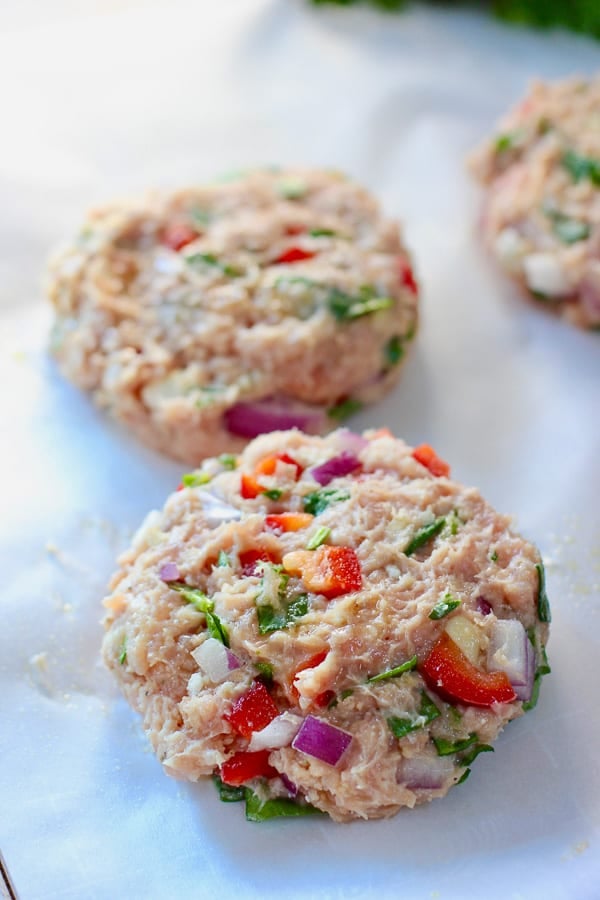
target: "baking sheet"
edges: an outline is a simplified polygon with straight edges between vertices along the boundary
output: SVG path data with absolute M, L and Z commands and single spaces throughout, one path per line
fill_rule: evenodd
M 580 333 L 522 302 L 481 251 L 475 232 L 479 195 L 463 169 L 463 156 L 534 75 L 553 77 L 599 68 L 600 45 L 577 37 L 511 30 L 477 14 L 418 8 L 396 18 L 365 9 L 314 9 L 302 2 L 60 2 L 49 5 L 9 2 L 0 9 L 0 264 L 1 505 L 0 752 L 0 845 L 22 900 L 132 898 L 452 898 L 597 898 L 600 884 L 600 716 L 597 703 L 600 614 L 599 335 Z M 499 510 L 516 514 L 517 525 L 544 552 L 554 616 L 549 654 L 554 673 L 545 681 L 537 709 L 509 727 L 492 753 L 479 758 L 469 781 L 432 805 L 385 821 L 342 826 L 320 819 L 247 824 L 240 806 L 220 804 L 211 785 L 181 785 L 163 775 L 138 726 L 98 661 L 100 600 L 117 554 L 148 509 L 159 505 L 178 479 L 181 467 L 144 449 L 93 409 L 87 399 L 61 380 L 44 352 L 49 319 L 38 284 L 44 258 L 53 243 L 76 228 L 85 208 L 118 194 L 196 181 L 251 164 L 298 161 L 344 168 L 378 193 L 390 213 L 402 217 L 424 287 L 422 329 L 398 389 L 382 403 L 352 420 L 356 427 L 388 425 L 411 443 L 432 442 L 460 480 L 477 485 Z

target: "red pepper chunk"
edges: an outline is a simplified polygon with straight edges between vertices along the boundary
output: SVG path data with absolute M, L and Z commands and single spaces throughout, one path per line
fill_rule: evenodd
M 270 750 L 267 749 L 255 752 L 241 751 L 235 754 L 222 765 L 220 773 L 221 780 L 227 785 L 238 786 L 256 777 L 265 777 L 269 778 L 277 776 L 278 772 L 268 762 Z
M 398 263 L 400 280 L 402 285 L 406 287 L 409 291 L 416 295 L 418 294 L 419 288 L 410 265 L 405 258 L 400 257 Z
M 178 223 L 174 222 L 166 226 L 162 235 L 162 243 L 177 252 L 196 239 L 199 235 L 198 231 L 185 223 Z
M 424 466 L 436 477 L 444 476 L 448 477 L 450 474 L 450 466 L 442 459 L 438 456 L 430 445 L 423 444 L 413 450 L 412 457 Z
M 315 654 L 303 663 L 298 666 L 293 675 L 291 681 L 291 692 L 293 697 L 297 700 L 299 697 L 299 693 L 294 682 L 299 673 L 306 670 L 306 669 L 315 668 L 323 662 L 327 656 L 329 651 L 326 649 Z
M 257 563 L 264 562 L 277 563 L 276 559 L 269 551 L 261 549 L 250 549 L 239 554 L 239 560 L 242 567 L 242 574 L 245 576 L 251 576 L 259 574 L 257 567 Z
M 260 731 L 279 715 L 279 711 L 275 703 L 262 682 L 256 680 L 248 691 L 235 701 L 230 712 L 225 715 L 226 719 L 239 734 L 246 738 L 250 738 L 253 732 Z
M 285 251 L 272 261 L 276 264 L 289 264 L 310 259 L 316 256 L 316 252 L 305 250 L 296 246 L 292 246 Z
M 243 499 L 254 499 L 266 490 L 260 483 L 258 479 L 261 475 L 274 475 L 278 461 L 282 462 L 288 465 L 294 466 L 296 470 L 295 478 L 297 481 L 303 471 L 303 467 L 295 460 L 286 453 L 282 453 L 274 455 L 268 456 L 261 460 L 255 467 L 253 475 L 241 473 L 240 491 Z
M 241 473 L 240 492 L 243 499 L 254 499 L 262 493 L 264 489 L 253 476 L 245 473 Z
M 314 516 L 307 513 L 297 513 L 285 512 L 280 514 L 273 514 L 265 516 L 265 523 L 266 527 L 275 532 L 284 532 L 297 531 L 307 527 L 312 523 Z
M 362 588 L 362 575 L 360 563 L 353 548 L 323 545 L 315 551 L 292 551 L 284 556 L 283 565 L 286 571 L 301 578 L 305 587 L 310 591 L 325 596 L 328 600 Z
M 444 633 L 434 645 L 426 659 L 418 668 L 430 688 L 445 699 L 481 707 L 489 707 L 496 703 L 510 703 L 516 699 L 516 694 L 505 672 L 486 672 L 474 666 L 448 634 Z

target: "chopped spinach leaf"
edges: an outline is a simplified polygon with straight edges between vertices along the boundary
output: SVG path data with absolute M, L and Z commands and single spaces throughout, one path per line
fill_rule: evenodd
M 337 420 L 342 421 L 362 409 L 363 405 L 361 402 L 352 398 L 347 398 L 347 399 L 328 409 L 327 413 L 329 417 Z
M 417 665 L 418 660 L 416 654 L 413 657 L 402 664 L 398 666 L 371 677 L 367 679 L 368 683 L 373 683 L 400 676 L 402 674 L 415 668 Z
M 455 598 L 448 592 L 435 604 L 428 617 L 433 620 L 438 620 L 444 617 L 461 605 L 461 601 L 459 598 Z
M 462 775 L 456 783 L 457 785 L 461 784 L 466 781 L 469 776 L 471 773 L 471 769 L 467 768 L 463 773 Z
M 245 813 L 247 821 L 260 822 L 279 817 L 297 817 L 309 815 L 323 815 L 322 811 L 308 804 L 301 804 L 288 798 L 276 798 L 268 800 L 263 800 L 250 789 L 246 789 L 246 804 Z
M 431 539 L 442 531 L 446 523 L 445 517 L 441 517 L 428 525 L 418 530 L 405 548 L 404 552 L 406 556 L 410 556 Z
M 315 550 L 324 543 L 326 542 L 330 535 L 331 529 L 326 526 L 320 526 L 310 538 L 306 546 L 306 550 Z
M 435 719 L 441 714 L 437 706 L 425 691 L 421 691 L 421 704 L 416 718 L 401 718 L 393 716 L 387 718 L 388 725 L 395 737 L 402 738 L 411 732 L 417 730 Z
M 217 567 L 227 567 L 231 565 L 231 563 L 228 555 L 225 551 L 221 549 L 218 554 Z
M 569 173 L 575 182 L 583 180 L 590 180 L 595 186 L 600 186 L 600 160 L 584 156 L 571 149 L 564 154 L 562 161 L 562 165 Z
M 275 501 L 280 499 L 283 493 L 283 490 L 278 488 L 268 489 L 260 492 L 269 499 Z
M 206 472 L 198 470 L 194 472 L 184 474 L 181 479 L 182 483 L 185 487 L 197 487 L 206 484 L 211 481 L 211 476 Z
M 549 602 L 546 591 L 545 582 L 545 571 L 543 563 L 535 564 L 538 575 L 538 594 L 537 603 L 538 617 L 541 622 L 549 623 L 551 620 L 551 612 Z
M 331 503 L 344 501 L 349 499 L 349 494 L 337 488 L 326 488 L 328 489 L 318 490 L 307 494 L 303 499 L 303 503 L 304 511 L 316 516 L 322 513 Z
M 225 784 L 218 775 L 213 775 L 213 782 L 219 794 L 220 800 L 223 802 L 236 802 L 244 800 L 246 796 L 246 789 L 242 786 L 233 786 Z
M 494 752 L 494 748 L 490 745 L 486 744 L 475 744 L 469 752 L 464 754 L 460 760 L 460 764 L 469 767 L 479 754 L 485 752 Z
M 214 603 L 201 590 L 189 587 L 186 583 L 170 582 L 169 587 L 181 594 L 184 599 L 200 612 L 204 613 L 208 632 L 214 638 L 220 641 L 224 646 L 229 647 L 229 639 L 228 632 L 226 627 L 214 612 Z
M 445 756 L 460 752 L 472 746 L 477 740 L 477 734 L 471 733 L 468 738 L 455 742 L 448 741 L 447 739 L 441 738 L 433 738 L 433 741 L 439 756 Z

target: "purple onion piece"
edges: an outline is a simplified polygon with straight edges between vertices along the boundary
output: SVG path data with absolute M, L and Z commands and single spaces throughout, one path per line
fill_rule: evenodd
M 492 611 L 492 605 L 482 596 L 478 596 L 476 603 L 476 608 L 481 614 L 485 616 L 489 615 Z
M 237 657 L 233 652 L 226 648 L 227 662 L 229 671 L 237 669 L 241 667 L 241 663 Z
M 298 793 L 298 787 L 289 779 L 285 773 L 280 773 L 279 776 L 290 796 L 296 797 Z
M 181 580 L 181 575 L 177 565 L 171 561 L 163 565 L 159 570 L 159 576 L 163 581 L 167 583 Z
M 337 765 L 349 746 L 353 739 L 351 734 L 340 729 L 319 718 L 309 715 L 305 719 L 292 743 L 293 748 L 333 766 Z
M 398 776 L 398 780 L 411 790 L 436 790 L 442 788 L 453 771 L 453 763 L 449 757 L 415 757 L 403 760 Z
M 344 476 L 358 469 L 361 465 L 360 460 L 353 454 L 345 451 L 340 454 L 315 467 L 310 470 L 311 475 L 321 486 L 325 486 L 331 482 L 334 478 Z
M 340 450 L 357 455 L 369 444 L 369 441 L 361 435 L 346 428 L 340 428 L 334 434 L 336 443 Z
M 320 408 L 281 398 L 266 398 L 259 401 L 238 403 L 228 409 L 223 415 L 227 429 L 233 434 L 243 437 L 252 438 L 262 434 L 277 430 L 286 430 L 296 427 L 308 433 L 320 433 L 325 425 L 325 414 Z
M 526 677 L 523 684 L 512 683 L 516 695 L 519 700 L 526 702 L 530 700 L 532 695 L 536 668 L 536 658 L 535 651 L 528 638 L 527 640 L 526 651 Z

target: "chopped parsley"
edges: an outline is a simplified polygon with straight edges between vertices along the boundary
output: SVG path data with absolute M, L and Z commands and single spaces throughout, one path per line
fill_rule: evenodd
M 231 564 L 228 554 L 223 550 L 221 549 L 218 554 L 217 567 L 229 567 Z
M 523 129 L 516 129 L 502 134 L 497 137 L 494 143 L 494 149 L 497 154 L 502 154 L 514 149 L 521 145 L 526 135 Z
M 246 789 L 242 786 L 233 786 L 225 784 L 218 775 L 213 775 L 213 782 L 218 792 L 220 800 L 223 802 L 238 802 L 246 799 Z
M 327 413 L 329 417 L 340 421 L 344 420 L 353 414 L 361 410 L 363 406 L 362 402 L 359 401 L 350 397 L 334 406 L 328 409 Z
M 458 532 L 460 524 L 465 524 L 460 517 L 457 510 L 453 509 L 451 514 L 450 521 L 450 529 L 451 535 L 455 536 Z
M 433 522 L 417 531 L 409 542 L 404 551 L 406 556 L 410 556 L 431 539 L 440 533 L 446 524 L 445 516 L 437 519 Z
M 269 499 L 276 501 L 280 499 L 283 493 L 283 490 L 279 488 L 274 488 L 270 489 L 267 489 L 261 492 L 265 496 Z
M 552 201 L 546 200 L 542 206 L 543 211 L 548 218 L 552 221 L 554 234 L 565 244 L 570 245 L 586 239 L 590 236 L 591 230 L 590 226 L 584 221 L 572 218 L 557 209 Z
M 228 264 L 220 261 L 214 254 L 198 252 L 185 257 L 185 262 L 192 267 L 207 266 L 220 269 L 223 274 L 230 277 L 236 277 L 242 274 L 239 269 Z
M 267 662 L 261 660 L 257 660 L 254 664 L 256 670 L 261 678 L 268 683 L 272 683 L 273 679 L 273 668 L 271 664 Z
M 466 768 L 462 775 L 456 783 L 458 785 L 459 785 L 465 782 L 471 773 L 471 768 Z
M 199 589 L 191 588 L 186 583 L 170 582 L 169 587 L 181 594 L 181 596 L 197 610 L 205 615 L 207 629 L 210 635 L 221 642 L 225 647 L 229 647 L 229 639 L 228 632 L 226 627 L 214 612 L 214 603 Z
M 411 732 L 417 730 L 437 718 L 441 713 L 437 706 L 425 691 L 421 691 L 421 703 L 416 718 L 401 718 L 393 716 L 387 718 L 388 725 L 395 737 L 402 738 Z
M 260 590 L 255 600 L 256 605 L 259 634 L 266 634 L 283 629 L 294 623 L 308 613 L 308 595 L 304 593 L 288 599 L 287 595 L 288 575 L 282 571 L 281 565 L 270 563 L 263 563 Z
M 537 603 L 538 617 L 541 622 L 549 623 L 551 620 L 551 611 L 545 585 L 545 571 L 543 563 L 536 564 L 536 568 L 538 575 L 538 592 Z
M 370 285 L 363 285 L 359 290 L 358 295 L 351 295 L 337 288 L 330 289 L 327 302 L 330 313 L 339 321 L 350 320 L 389 308 L 393 305 L 393 300 L 389 297 L 378 296 L 375 288 Z
M 245 792 L 246 805 L 245 812 L 247 821 L 260 822 L 279 817 L 297 817 L 309 815 L 323 815 L 322 811 L 308 804 L 301 804 L 289 798 L 278 798 L 263 800 L 256 794 L 246 787 Z
M 238 460 L 236 456 L 232 454 L 223 453 L 218 457 L 219 461 L 224 468 L 230 470 L 235 470 L 238 464 Z
M 495 563 L 498 559 L 498 555 L 496 551 L 497 550 L 493 550 L 489 557 L 491 561 Z
M 295 177 L 291 177 L 280 180 L 277 184 L 277 189 L 280 195 L 286 199 L 293 200 L 300 199 L 305 196 L 309 188 L 303 179 Z
M 461 600 L 458 598 L 454 598 L 451 593 L 447 592 L 435 605 L 429 614 L 429 618 L 433 620 L 439 620 L 457 608 L 461 604 Z
M 390 366 L 395 366 L 400 362 L 404 355 L 404 348 L 401 336 L 395 335 L 386 343 L 384 350 L 384 356 L 386 363 Z
M 385 671 L 377 675 L 371 677 L 367 679 L 368 683 L 374 683 L 392 678 L 398 677 L 404 673 L 413 669 L 417 666 L 417 657 L 415 654 L 414 656 L 402 664 L 394 668 Z
M 332 237 L 337 236 L 336 232 L 330 229 L 324 229 L 317 228 L 309 230 L 309 236 L 314 237 Z
M 464 766 L 470 766 L 479 754 L 485 752 L 494 752 L 494 748 L 490 745 L 486 744 L 475 744 L 470 751 L 460 758 L 460 764 Z
M 569 173 L 575 182 L 583 180 L 590 180 L 595 186 L 600 186 L 600 160 L 584 156 L 569 148 L 564 155 L 562 159 L 562 165 Z
M 124 665 L 127 660 L 127 641 L 126 637 L 124 637 L 118 659 L 120 664 Z
M 529 639 L 535 650 L 537 664 L 534 679 L 532 694 L 529 700 L 523 703 L 523 710 L 528 711 L 532 709 L 537 705 L 541 684 L 541 680 L 543 676 L 551 672 L 551 668 L 549 664 L 546 652 L 545 647 L 537 641 L 537 635 L 534 629 L 529 629 L 527 633 Z
M 344 501 L 349 499 L 350 495 L 342 490 L 335 488 L 327 488 L 309 493 L 303 499 L 303 503 L 304 511 L 316 516 L 322 513 L 331 503 Z
M 193 472 L 184 474 L 181 480 L 182 484 L 186 487 L 195 487 L 205 485 L 211 481 L 211 476 L 206 472 L 199 470 Z
M 324 543 L 325 543 L 330 536 L 331 530 L 328 526 L 320 526 L 310 538 L 306 546 L 306 550 L 315 550 Z
M 194 226 L 197 230 L 201 231 L 209 225 L 211 224 L 213 217 L 211 212 L 198 208 L 190 211 L 190 217 Z
M 472 746 L 477 740 L 477 733 L 471 733 L 468 738 L 454 742 L 449 741 L 444 738 L 438 738 L 434 737 L 433 741 L 439 756 L 445 756 L 463 751 Z

